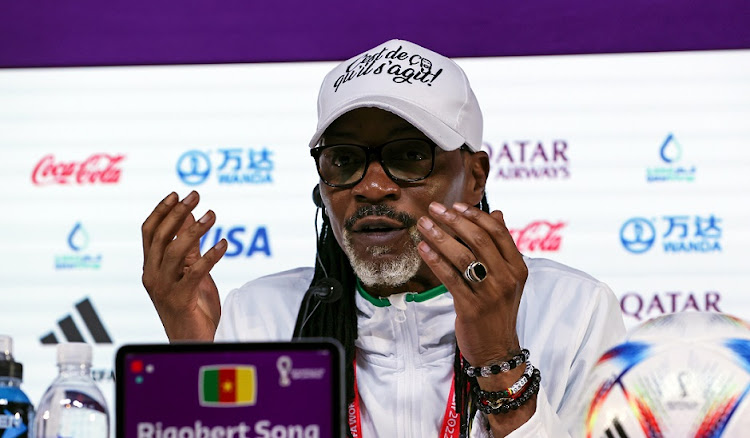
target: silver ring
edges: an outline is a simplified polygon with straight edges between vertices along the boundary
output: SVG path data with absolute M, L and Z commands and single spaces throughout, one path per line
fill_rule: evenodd
M 466 269 L 463 274 L 464 278 L 468 281 L 478 283 L 483 281 L 487 276 L 487 270 L 485 266 L 481 262 L 477 261 L 472 261 Z

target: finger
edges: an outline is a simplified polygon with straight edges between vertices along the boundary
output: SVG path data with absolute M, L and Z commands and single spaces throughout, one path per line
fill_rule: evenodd
M 518 250 L 512 237 L 505 223 L 502 212 L 496 210 L 489 214 L 486 213 L 477 208 L 461 203 L 455 203 L 453 209 L 460 215 L 470 220 L 485 230 L 490 237 L 492 238 L 504 259 L 515 266 L 523 262 L 523 256 Z
M 184 259 L 184 264 L 191 264 L 195 262 L 201 256 L 200 251 L 201 242 L 202 236 L 198 239 L 194 240 L 194 245 L 187 253 Z M 192 213 L 188 214 L 177 232 L 175 239 L 179 238 L 179 236 L 186 232 L 190 226 L 196 223 L 196 219 Z M 215 217 L 214 222 L 215 224 Z
M 145 260 L 149 252 L 155 230 L 165 217 L 171 210 L 178 198 L 176 192 L 171 192 L 158 204 L 142 225 L 142 240 L 144 256 L 144 266 L 145 264 Z
M 223 256 L 227 249 L 227 241 L 223 238 L 210 249 L 196 262 L 189 266 L 183 268 L 183 278 L 179 281 L 187 286 L 179 289 L 191 294 L 194 293 L 195 288 L 194 286 L 201 282 L 214 266 Z
M 178 229 L 184 222 L 186 218 L 199 202 L 199 196 L 197 192 L 193 191 L 181 201 L 175 205 L 171 209 L 154 231 L 144 270 L 158 270 L 161 266 L 166 247 L 174 238 Z
M 182 233 L 186 231 L 190 226 L 196 222 L 195 218 L 191 211 L 185 218 L 176 233 L 178 236 Z
M 518 249 L 508 229 L 504 220 L 504 216 L 502 212 L 498 210 L 496 210 L 489 214 L 501 224 L 501 228 L 498 232 L 498 236 L 497 237 L 499 246 L 503 255 L 509 262 L 515 266 L 523 266 L 525 270 L 525 263 L 523 259 L 523 256 Z
M 458 314 L 464 314 L 476 305 L 477 297 L 468 286 L 461 273 L 456 270 L 455 266 L 446 259 L 443 254 L 439 253 L 426 241 L 422 241 L 417 246 L 420 256 L 443 285 L 450 291 L 454 298 L 454 306 Z
M 442 204 L 432 203 L 429 208 L 431 214 L 441 225 L 450 230 L 462 241 L 463 245 L 443 232 L 437 226 L 429 230 L 428 235 L 433 247 L 444 255 L 462 272 L 473 262 L 478 260 L 493 268 L 494 273 L 506 276 L 508 268 L 493 238 L 483 228 L 452 209 L 446 209 Z M 427 224 L 429 219 L 425 218 L 423 226 Z
M 162 270 L 167 273 L 172 273 L 175 279 L 179 279 L 183 274 L 183 268 L 191 261 L 186 261 L 186 257 L 190 251 L 200 244 L 200 238 L 214 225 L 216 218 L 215 213 L 210 209 L 196 222 L 191 213 L 186 217 L 181 227 L 173 241 L 169 243 L 165 250 L 162 263 Z
M 418 227 L 425 237 L 423 242 L 427 245 L 453 268 L 454 273 L 448 273 L 439 265 L 433 269 L 439 269 L 459 287 L 446 285 L 457 300 L 465 300 L 474 304 L 475 294 L 483 295 L 485 298 L 491 295 L 502 294 L 505 288 L 498 280 L 515 278 L 507 262 L 501 257 L 497 248 L 476 255 L 468 248 L 446 233 L 427 217 L 422 217 L 418 222 Z M 464 276 L 464 272 L 471 263 L 480 260 L 491 275 L 487 281 L 480 283 L 470 282 Z M 483 238 L 494 247 L 494 243 L 488 235 Z M 474 228 L 479 229 L 476 225 L 470 224 Z M 426 251 L 430 248 L 422 248 Z M 441 281 L 447 281 L 441 277 Z
M 471 250 L 444 231 L 433 221 L 427 217 L 421 217 L 418 221 L 418 229 L 422 234 L 425 240 L 433 250 L 437 252 L 460 273 L 473 262 L 480 259 L 489 266 L 493 266 L 497 264 L 505 264 L 496 249 L 494 256 L 487 251 L 481 254 L 476 254 Z M 476 225 L 469 223 L 469 225 L 477 229 Z M 492 242 L 491 238 L 485 237 L 490 242 Z M 461 219 L 465 222 L 469 222 L 467 219 Z

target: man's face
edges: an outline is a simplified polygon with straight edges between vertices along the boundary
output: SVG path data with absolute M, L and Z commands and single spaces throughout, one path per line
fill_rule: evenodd
M 396 292 L 422 289 L 419 285 L 437 286 L 436 278 L 422 261 L 415 247 L 421 238 L 416 229 L 417 220 L 428 213 L 428 205 L 434 200 L 450 207 L 454 202 L 478 203 L 483 191 L 477 190 L 471 162 L 476 158 L 467 152 L 456 151 L 446 152 L 437 147 L 435 151 L 434 169 L 427 179 L 410 183 L 393 181 L 384 171 L 377 159 L 372 159 L 362 180 L 353 187 L 337 188 L 320 183 L 322 197 L 336 239 L 347 255 L 358 277 L 369 289 Z M 428 139 L 422 132 L 401 118 L 389 112 L 374 108 L 360 108 L 345 114 L 329 126 L 322 139 L 322 145 L 345 144 L 360 145 L 373 148 L 394 140 L 416 138 Z

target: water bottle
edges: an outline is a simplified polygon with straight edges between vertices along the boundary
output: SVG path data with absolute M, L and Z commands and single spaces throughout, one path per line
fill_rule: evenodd
M 14 361 L 12 353 L 12 338 L 5 335 L 0 335 L 0 437 L 7 438 L 26 438 L 33 437 L 34 409 L 28 397 L 20 388 L 23 373 L 22 364 Z
M 59 369 L 59 375 L 52 383 L 43 396 L 37 410 L 35 431 L 38 438 L 107 438 L 109 431 L 109 417 L 105 399 L 101 392 L 91 377 L 92 349 L 90 345 L 85 343 L 66 343 L 57 345 L 57 362 Z

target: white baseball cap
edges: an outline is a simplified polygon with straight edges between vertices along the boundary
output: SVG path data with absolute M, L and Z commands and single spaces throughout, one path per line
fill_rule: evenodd
M 339 64 L 327 74 L 321 86 L 318 99 L 318 120 L 317 129 L 309 144 L 311 148 L 317 146 L 324 131 L 340 116 L 356 108 L 374 107 L 389 111 L 406 120 L 422 132 L 444 150 L 449 151 L 457 149 L 465 144 L 473 151 L 480 151 L 482 144 L 483 119 L 479 105 L 464 72 L 453 60 L 408 41 L 391 40 Z

